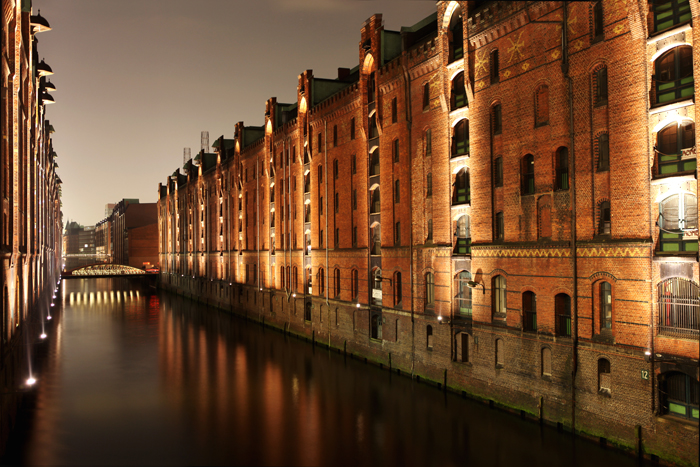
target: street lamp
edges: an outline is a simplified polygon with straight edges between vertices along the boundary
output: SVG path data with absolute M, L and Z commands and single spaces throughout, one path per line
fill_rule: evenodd
M 473 281 L 469 281 L 468 280 L 467 285 L 469 288 L 476 288 L 479 286 L 481 286 L 483 290 L 483 294 L 485 294 L 485 286 L 481 283 L 480 283 Z

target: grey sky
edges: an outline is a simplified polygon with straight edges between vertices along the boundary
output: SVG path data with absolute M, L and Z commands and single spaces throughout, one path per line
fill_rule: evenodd
M 416 23 L 436 10 L 435 1 L 227 0 L 33 0 L 34 15 L 39 9 L 54 30 L 37 35 L 39 55 L 53 68 L 56 104 L 49 107 L 48 117 L 56 130 L 53 138 L 63 185 L 63 217 L 90 226 L 103 218 L 105 204 L 125 198 L 138 198 L 143 202 L 155 202 L 158 184 L 182 164 L 183 147 L 191 147 L 193 156 L 200 149 L 200 132 L 208 129 L 211 143 L 222 134 L 232 138 L 234 123 L 243 121 L 248 125 L 263 125 L 265 100 L 276 96 L 279 102 L 294 102 L 298 73 L 311 68 L 318 77 L 335 78 L 338 68 L 357 66 L 361 24 L 374 13 L 382 13 L 386 30 L 396 30 Z

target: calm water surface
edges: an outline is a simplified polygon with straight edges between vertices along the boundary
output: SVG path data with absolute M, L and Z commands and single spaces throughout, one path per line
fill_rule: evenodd
M 637 466 L 631 457 L 538 425 L 377 368 L 268 329 L 124 279 L 76 279 L 61 282 L 62 306 L 55 311 L 39 367 L 39 384 L 32 404 L 25 410 L 2 463 L 38 465 L 215 465 L 291 465 L 476 466 Z

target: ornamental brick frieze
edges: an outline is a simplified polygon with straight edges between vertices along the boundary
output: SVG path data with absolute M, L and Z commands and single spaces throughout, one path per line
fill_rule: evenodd
M 540 257 L 544 258 L 549 257 L 570 257 L 571 249 L 559 247 L 555 248 L 541 247 L 510 247 L 472 246 L 472 258 L 485 257 L 510 257 L 535 258 Z

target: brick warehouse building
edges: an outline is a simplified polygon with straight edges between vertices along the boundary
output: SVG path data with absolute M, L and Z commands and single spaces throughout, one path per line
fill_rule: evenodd
M 0 35 L 1 64 L 0 121 L 0 186 L 2 213 L 0 220 L 0 242 L 2 302 L 0 330 L 0 452 L 4 446 L 22 397 L 21 389 L 28 377 L 29 346 L 39 338 L 38 325 L 40 310 L 48 307 L 52 291 L 60 276 L 62 218 L 60 200 L 60 179 L 56 172 L 57 164 L 52 142 L 53 128 L 46 118 L 45 107 L 54 101 L 48 92 L 56 89 L 49 80 L 52 70 L 43 60 L 39 61 L 37 34 L 51 29 L 48 22 L 40 15 L 32 15 L 31 1 L 0 0 L 2 15 L 2 27 Z
M 267 100 L 263 127 L 235 125 L 233 139 L 218 139 L 214 154 L 202 152 L 159 186 L 159 247 L 163 286 L 409 374 L 579 432 L 681 463 L 698 464 L 698 350 L 699 346 L 697 165 L 695 158 L 695 62 L 693 19 L 700 15 L 700 3 L 676 0 L 657 4 L 605 0 L 601 2 L 437 2 L 437 13 L 399 32 L 384 30 L 381 15 L 374 15 L 362 26 L 357 67 L 339 70 L 336 79 L 320 79 L 309 70 L 300 73 L 295 104 Z

